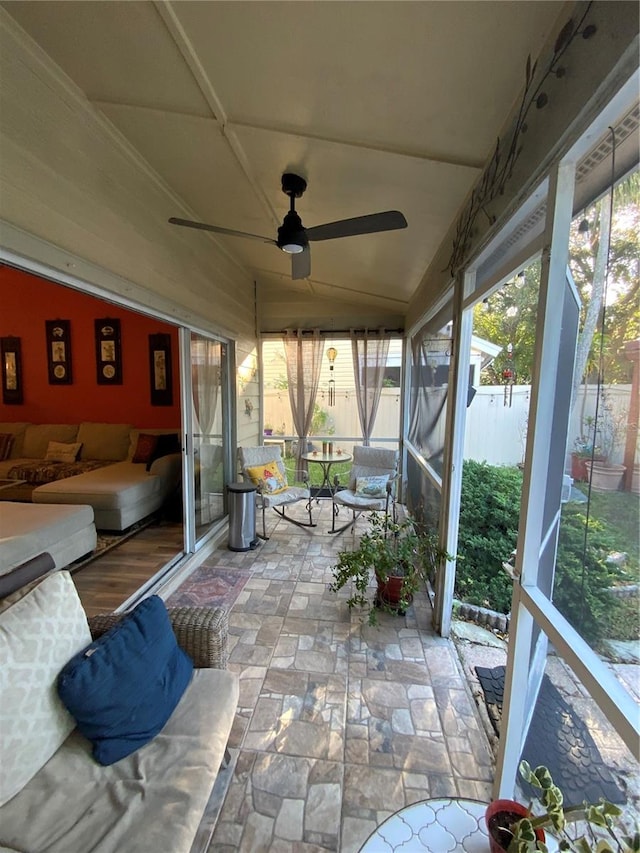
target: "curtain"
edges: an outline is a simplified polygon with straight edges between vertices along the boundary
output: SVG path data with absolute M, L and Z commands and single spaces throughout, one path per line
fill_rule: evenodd
M 357 405 L 364 446 L 369 446 L 377 413 L 386 368 L 390 338 L 381 330 L 374 332 L 365 329 L 364 333 L 357 333 L 352 329 L 350 333 L 351 340 Z
M 423 329 L 411 339 L 411 379 L 409 440 L 418 449 L 425 459 L 438 473 L 442 473 L 443 454 L 445 441 L 445 425 L 451 342 L 450 335 L 446 329 L 440 332 L 428 331 Z
M 283 339 L 285 351 L 289 398 L 292 414 L 293 424 L 298 438 L 296 457 L 296 478 L 301 480 L 308 470 L 307 464 L 302 458 L 302 454 L 306 452 L 319 382 L 323 350 L 323 342 L 318 331 L 303 335 L 300 329 L 296 332 L 288 330 Z
M 193 401 L 197 428 L 204 443 L 210 443 L 214 425 L 221 380 L 221 343 L 193 335 L 191 344 L 192 356 L 192 381 Z

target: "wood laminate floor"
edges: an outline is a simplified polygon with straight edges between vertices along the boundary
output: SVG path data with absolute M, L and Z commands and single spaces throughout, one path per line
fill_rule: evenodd
M 183 529 L 181 524 L 163 522 L 145 528 L 72 574 L 73 579 L 85 610 L 88 616 L 116 609 L 164 566 L 183 550 Z

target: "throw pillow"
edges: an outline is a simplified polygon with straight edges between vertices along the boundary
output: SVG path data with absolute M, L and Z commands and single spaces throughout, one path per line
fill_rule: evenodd
M 389 478 L 388 475 L 379 475 L 375 476 L 358 477 L 356 481 L 356 496 L 374 498 L 385 498 L 387 493 L 386 489 Z
M 84 611 L 69 572 L 59 571 L 49 575 L 26 594 L 22 595 L 0 615 L 0 767 L 0 806 L 4 804 L 19 792 L 56 752 L 75 727 L 75 723 L 56 693 L 56 680 L 61 667 L 91 640 L 91 636 Z
M 0 461 L 3 461 L 9 458 L 14 437 L 12 433 L 2 433 L 0 436 Z
M 189 684 L 194 663 L 178 645 L 163 601 L 157 596 L 151 596 L 143 601 L 114 627 L 70 660 L 58 676 L 58 694 L 77 722 L 79 730 L 93 744 L 93 756 L 101 765 L 109 765 L 123 758 L 146 744 L 163 728 Z
M 158 441 L 158 436 L 146 433 L 139 433 L 136 448 L 132 460 L 133 463 L 142 463 L 146 464 L 150 462 L 157 447 Z
M 181 453 L 180 439 L 177 433 L 168 433 L 166 434 L 160 434 L 156 436 L 158 440 L 155 449 L 147 463 L 147 470 L 150 470 L 151 466 L 155 460 L 174 453 Z
M 71 463 L 76 461 L 82 445 L 82 442 L 66 443 L 54 441 L 49 441 L 45 457 L 45 461 Z
M 268 494 L 276 494 L 285 491 L 288 487 L 286 475 L 282 469 L 276 462 L 246 468 L 246 474 L 251 479 L 252 483 L 260 488 L 263 493 Z

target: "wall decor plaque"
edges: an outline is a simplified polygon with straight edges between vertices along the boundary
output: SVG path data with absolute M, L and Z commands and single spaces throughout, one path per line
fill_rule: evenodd
M 1 337 L 0 342 L 0 353 L 2 368 L 2 397 L 3 403 L 8 405 L 23 404 L 22 364 L 21 359 L 21 340 L 17 337 Z
M 70 320 L 51 320 L 45 322 L 47 348 L 48 380 L 50 384 L 72 384 L 72 371 L 70 325 Z
M 172 371 L 171 348 L 171 336 L 167 334 L 149 334 L 149 350 L 151 405 L 172 405 L 173 401 L 172 394 Z
M 122 363 L 120 319 L 114 318 L 95 319 L 95 332 L 97 379 L 97 384 L 110 385 L 122 384 Z

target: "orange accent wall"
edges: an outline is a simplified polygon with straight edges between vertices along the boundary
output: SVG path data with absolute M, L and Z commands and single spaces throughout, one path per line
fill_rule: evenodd
M 178 346 L 178 332 L 176 327 L 16 269 L 0 265 L 0 336 L 15 336 L 21 339 L 23 391 L 23 405 L 6 405 L 0 400 L 0 422 L 77 423 L 83 421 L 114 423 L 129 423 L 137 427 L 179 427 L 181 423 Z M 96 375 L 94 320 L 103 317 L 121 318 L 121 328 L 123 385 L 98 385 Z M 149 349 L 148 334 L 167 333 L 171 335 L 173 392 L 173 404 L 169 406 L 152 406 L 150 400 Z M 45 320 L 64 319 L 70 321 L 73 384 L 68 385 L 50 385 L 48 379 Z

